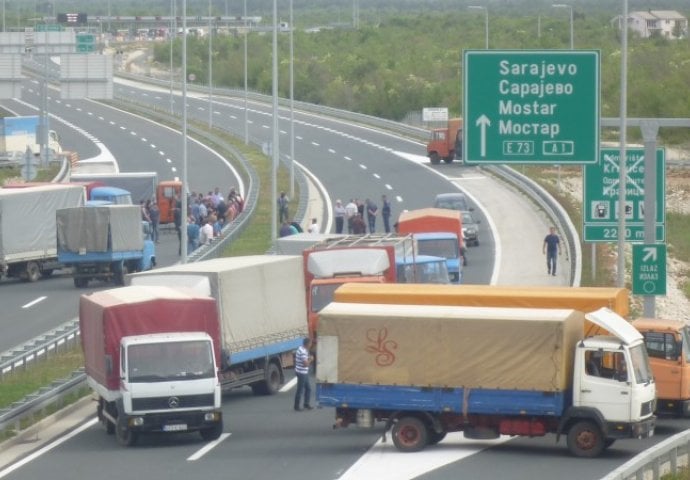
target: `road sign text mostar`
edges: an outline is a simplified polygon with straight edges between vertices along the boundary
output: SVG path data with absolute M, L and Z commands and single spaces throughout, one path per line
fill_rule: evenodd
M 463 160 L 468 163 L 516 163 L 573 164 L 596 163 L 598 159 L 600 102 L 599 87 L 600 75 L 598 51 L 504 51 L 483 50 L 464 52 L 464 89 L 463 114 L 465 121 L 463 149 Z

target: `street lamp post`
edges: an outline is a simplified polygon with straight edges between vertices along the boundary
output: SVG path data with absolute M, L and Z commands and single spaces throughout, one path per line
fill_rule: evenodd
M 483 10 L 485 15 L 485 49 L 489 50 L 489 25 L 488 12 L 488 8 L 484 6 L 470 5 L 467 9 Z
M 626 229 L 625 207 L 626 199 L 627 173 L 627 154 L 626 150 L 627 134 L 627 58 L 628 54 L 627 50 L 628 38 L 628 0 L 624 0 L 623 7 L 621 41 L 621 80 L 620 103 L 620 127 L 619 131 L 620 145 L 619 176 L 618 214 L 617 271 L 617 286 L 622 288 L 625 284 L 625 251 Z
M 175 10 L 175 0 L 171 0 L 170 5 L 171 16 L 170 21 L 170 30 L 169 34 L 170 46 L 170 113 L 174 115 L 174 98 L 173 94 L 174 84 L 174 76 L 173 47 L 174 41 L 176 37 Z
M 271 190 L 272 194 L 271 237 L 273 243 L 277 237 L 277 175 L 279 155 L 279 123 L 278 100 L 278 44 L 277 37 L 278 27 L 277 0 L 273 0 L 273 29 L 272 48 L 273 52 L 272 63 L 272 112 L 273 116 L 272 129 L 272 146 L 271 150 L 272 156 L 272 161 Z
M 208 123 L 210 129 L 213 125 L 213 118 L 212 120 L 213 110 L 213 102 L 212 98 L 213 80 L 212 57 L 212 40 L 213 36 L 212 23 L 212 0 L 209 0 L 209 6 L 208 4 L 209 14 L 209 29 L 208 36 L 209 34 L 208 43 L 209 47 L 208 48 L 208 92 L 209 112 Z
M 244 109 L 245 117 L 244 121 L 245 133 L 245 144 L 249 144 L 248 112 L 248 61 L 247 57 L 248 53 L 247 38 L 248 34 L 247 15 L 247 2 L 244 0 L 243 9 L 244 37 Z
M 574 40 L 573 17 L 573 9 L 571 5 L 565 4 L 552 4 L 552 8 L 565 8 L 569 10 L 570 42 L 570 49 L 573 50 L 574 48 Z
M 183 0 L 182 11 L 182 27 L 183 31 L 182 52 L 182 121 L 183 158 L 181 188 L 181 202 L 180 225 L 181 230 L 180 235 L 181 263 L 186 263 L 188 254 L 187 249 L 188 238 L 187 231 L 187 164 L 188 149 L 187 134 L 187 30 L 187 23 L 186 19 L 187 11 L 187 0 Z
M 294 91 L 294 46 L 293 33 L 294 29 L 293 8 L 293 0 L 290 0 L 289 5 L 289 20 L 290 64 L 289 80 L 290 96 L 290 198 L 294 198 L 294 177 L 295 173 L 294 168 Z

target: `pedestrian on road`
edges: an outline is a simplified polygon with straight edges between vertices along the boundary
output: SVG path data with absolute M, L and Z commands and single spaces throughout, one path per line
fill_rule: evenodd
M 312 218 L 311 224 L 310 225 L 308 229 L 308 232 L 312 234 L 318 234 L 320 229 L 317 219 L 318 218 Z
M 345 206 L 347 222 L 348 222 L 348 233 L 353 235 L 353 223 L 354 219 L 358 212 L 358 208 L 356 204 L 353 199 L 350 199 L 349 203 Z
M 152 200 L 149 210 L 149 215 L 151 220 L 151 224 L 152 230 L 151 238 L 155 243 L 159 243 L 159 232 L 160 214 L 160 210 L 156 202 Z
M 545 237 L 543 245 L 543 253 L 546 254 L 547 268 L 547 273 L 553 276 L 556 276 L 557 259 L 559 251 L 559 247 L 560 241 L 559 237 L 555 232 L 555 227 L 550 227 L 549 234 Z
M 334 209 L 334 213 L 336 228 L 336 234 L 342 234 L 344 227 L 344 222 L 347 215 L 347 212 L 340 199 L 337 199 L 335 205 Z
M 366 233 L 366 225 L 364 220 L 361 214 L 357 213 L 354 217 L 352 223 L 352 234 L 357 235 L 362 235 Z
M 391 205 L 385 194 L 382 197 L 382 216 L 384 227 L 385 233 L 390 233 L 391 229 L 390 224 L 391 209 Z
M 309 376 L 309 372 L 310 366 L 315 358 L 310 354 L 311 342 L 311 338 L 305 338 L 301 346 L 295 351 L 295 363 L 294 368 L 297 379 L 297 386 L 294 399 L 294 411 L 301 411 L 300 405 L 302 398 L 302 393 L 304 393 L 303 407 L 307 410 L 311 410 L 312 406 L 310 405 L 311 393 L 311 388 Z
M 376 219 L 378 208 L 375 202 L 367 198 L 365 204 L 366 208 L 366 212 L 369 230 L 370 235 L 371 234 L 375 233 L 375 229 Z

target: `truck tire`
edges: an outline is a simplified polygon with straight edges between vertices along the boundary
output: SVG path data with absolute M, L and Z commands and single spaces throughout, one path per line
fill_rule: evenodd
M 44 269 L 41 271 L 41 275 L 43 278 L 47 278 L 51 277 L 54 272 L 54 270 L 52 269 Z
M 272 395 L 278 392 L 282 383 L 282 373 L 279 365 L 271 361 L 265 371 L 265 380 L 253 385 L 252 386 L 253 393 L 259 395 Z
M 108 418 L 107 419 L 103 413 L 105 407 L 105 403 L 103 399 L 100 399 L 99 403 L 97 407 L 97 417 L 102 424 L 105 428 L 107 434 L 112 436 L 115 432 L 115 426 Z
M 222 433 L 223 429 L 223 422 L 219 422 L 212 427 L 201 429 L 199 432 L 203 440 L 208 441 L 212 441 L 218 439 Z
M 127 447 L 131 446 L 135 444 L 138 438 L 138 433 L 133 431 L 128 427 L 126 418 L 121 416 L 118 420 L 115 433 L 116 433 L 116 438 L 119 444 L 123 446 Z
M 435 152 L 431 152 L 433 153 L 429 154 L 430 161 L 432 165 L 438 165 L 440 162 L 440 156 Z
M 444 163 L 449 164 L 453 162 L 454 158 L 454 152 L 450 152 L 449 156 L 443 159 Z
M 116 284 L 122 286 L 126 285 L 125 284 L 125 280 L 126 276 L 128 273 L 128 269 L 127 264 L 123 263 L 120 268 L 116 270 L 114 278 Z
M 428 430 L 425 424 L 418 417 L 407 416 L 399 419 L 395 424 L 392 430 L 392 436 L 395 447 L 402 452 L 416 452 L 422 450 L 428 443 Z
M 38 281 L 41 277 L 41 273 L 39 265 L 37 262 L 29 261 L 31 262 L 27 262 L 24 276 L 24 280 L 32 283 Z
M 88 285 L 89 280 L 85 277 L 75 277 L 74 280 L 74 286 L 77 288 L 86 288 Z
M 572 454 L 579 457 L 593 458 L 598 456 L 605 448 L 605 440 L 601 430 L 595 422 L 588 420 L 581 420 L 574 424 L 569 430 L 567 438 L 567 445 Z
M 428 430 L 428 445 L 435 445 L 442 441 L 446 436 L 447 432 L 445 431 L 440 432 L 440 433 L 435 431 L 431 426 Z

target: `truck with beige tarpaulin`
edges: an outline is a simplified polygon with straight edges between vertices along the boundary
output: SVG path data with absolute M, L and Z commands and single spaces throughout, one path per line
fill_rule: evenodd
M 344 284 L 334 293 L 334 300 L 338 302 L 359 303 L 437 305 L 538 308 L 570 308 L 584 312 L 588 312 L 604 307 L 611 309 L 625 319 L 630 316 L 630 301 L 628 289 L 611 287 L 519 286 L 463 285 L 451 287 L 440 285 L 416 285 L 394 284 L 370 285 Z M 657 389 L 657 413 L 685 416 L 690 416 L 690 327 L 680 320 L 637 318 L 631 324 L 643 335 Z M 585 337 L 605 333 L 597 325 L 585 320 Z
M 230 257 L 170 266 L 127 276 L 127 283 L 133 286 L 165 286 L 191 289 L 196 292 L 216 299 L 221 333 L 221 362 L 220 381 L 225 389 L 249 385 L 256 394 L 272 394 L 277 392 L 284 380 L 283 368 L 292 366 L 292 354 L 301 344 L 307 333 L 305 290 L 301 256 L 255 255 L 249 256 Z
M 612 333 L 607 336 L 583 337 L 585 315 L 576 310 L 553 309 L 468 307 L 333 302 L 321 311 L 316 374 L 316 396 L 319 407 L 335 407 L 335 428 L 352 424 L 369 427 L 384 421 L 386 433 L 390 429 L 395 447 L 402 452 L 413 452 L 442 441 L 447 432 L 461 431 L 469 439 L 493 439 L 501 435 L 540 436 L 555 434 L 557 442 L 564 435 L 572 455 L 594 458 L 620 438 L 648 438 L 654 431 L 655 387 L 642 337 L 625 319 L 605 308 L 587 314 L 587 319 Z

